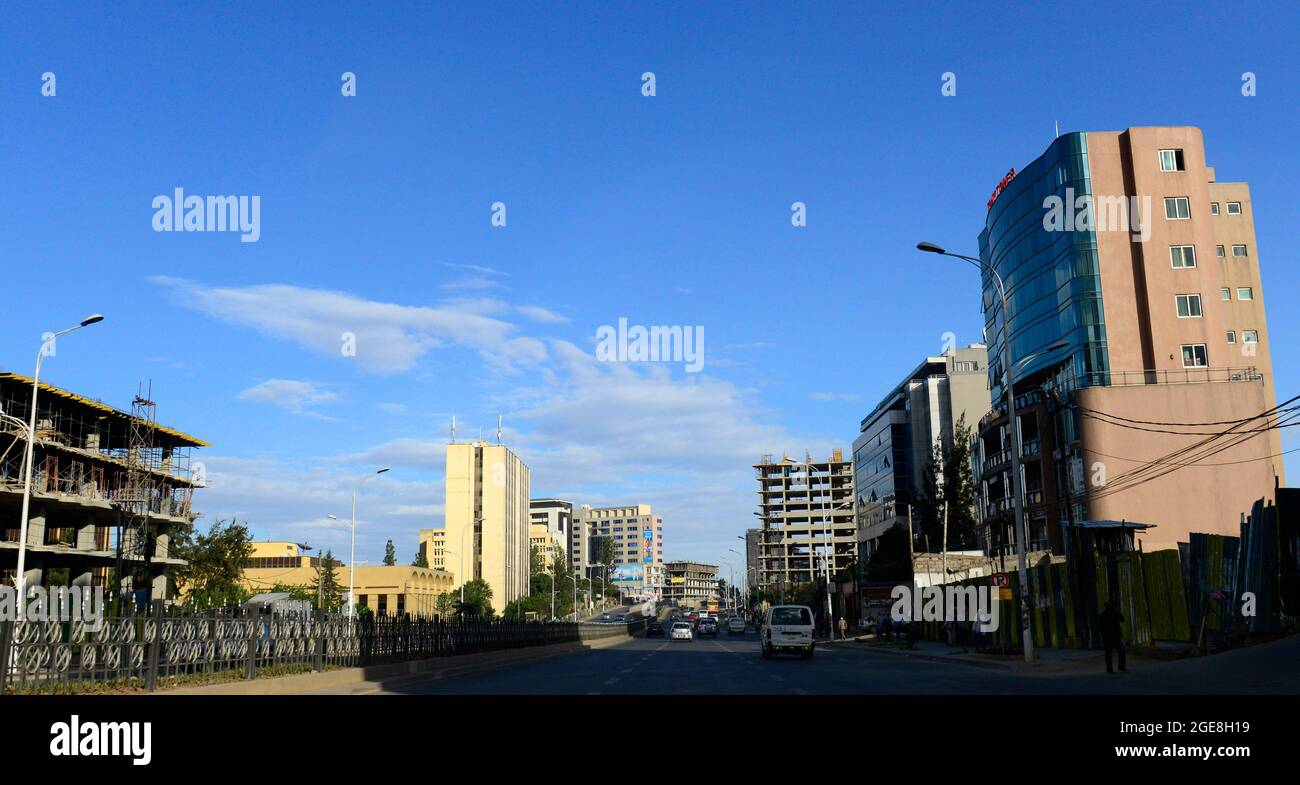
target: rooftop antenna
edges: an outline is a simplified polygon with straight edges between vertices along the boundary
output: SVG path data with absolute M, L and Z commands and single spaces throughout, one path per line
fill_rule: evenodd
M 450 439 L 452 444 L 456 444 L 456 418 L 453 414 L 451 420 L 450 435 Z
M 498 445 L 502 445 L 502 415 L 498 413 L 498 420 L 496 434 L 496 440 Z
M 1056 121 L 1055 122 L 1055 136 L 1059 138 L 1059 120 L 1058 120 Z

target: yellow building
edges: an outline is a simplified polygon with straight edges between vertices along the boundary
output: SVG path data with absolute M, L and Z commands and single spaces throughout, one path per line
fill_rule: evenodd
M 437 595 L 451 590 L 454 584 L 454 576 L 442 570 L 401 565 L 357 566 L 352 578 L 358 603 L 377 613 L 397 614 L 405 613 L 433 615 Z M 299 545 L 291 541 L 252 542 L 253 552 L 243 572 L 241 583 L 251 593 L 269 592 L 276 586 L 314 586 L 320 558 L 302 555 Z M 344 563 L 336 562 L 335 577 L 345 593 L 349 582 L 349 569 Z
M 545 523 L 539 524 L 534 523 L 529 526 L 530 536 L 530 545 L 531 549 L 540 553 L 543 569 L 548 572 L 552 570 L 555 561 L 562 553 L 560 543 Z
M 515 454 L 503 445 L 491 445 L 481 441 L 448 444 L 446 450 L 444 543 L 441 552 L 444 557 L 444 569 L 451 568 L 458 587 L 463 580 L 483 579 L 492 589 L 492 606 L 499 608 L 528 593 L 530 562 L 530 470 Z M 432 534 L 426 541 L 421 539 L 433 545 L 438 541 Z M 463 560 L 464 576 L 459 572 Z

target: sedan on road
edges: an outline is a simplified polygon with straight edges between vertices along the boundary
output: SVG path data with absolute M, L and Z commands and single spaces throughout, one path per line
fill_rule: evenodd
M 654 620 L 648 624 L 646 632 L 647 637 L 665 637 L 665 630 L 663 624 Z
M 672 627 L 671 632 L 671 640 L 680 640 L 693 641 L 693 634 L 691 624 L 686 622 L 675 622 Z
M 742 635 L 745 633 L 746 623 L 740 616 L 732 616 L 728 622 L 728 635 L 737 634 Z

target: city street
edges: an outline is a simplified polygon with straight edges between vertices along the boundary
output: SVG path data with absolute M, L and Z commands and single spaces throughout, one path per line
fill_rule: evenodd
M 1175 694 L 1190 692 L 1201 694 L 1300 694 L 1300 672 L 1293 666 L 1300 656 L 1300 638 L 1292 638 L 1214 656 L 1173 662 L 1145 662 L 1126 673 L 1105 674 L 1100 652 L 1096 653 L 1096 672 L 1025 675 L 982 667 L 934 662 L 873 651 L 860 644 L 820 645 L 812 661 L 787 656 L 768 661 L 761 658 L 756 634 L 751 631 L 743 637 L 725 635 L 688 642 L 639 637 L 619 645 L 454 679 L 433 680 L 414 678 L 383 684 L 381 692 L 389 694 L 612 695 L 653 694 L 708 695 L 771 694 L 797 695 L 854 694 Z

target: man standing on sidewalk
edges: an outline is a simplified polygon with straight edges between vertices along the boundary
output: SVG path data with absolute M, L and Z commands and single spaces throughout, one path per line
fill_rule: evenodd
M 1103 643 L 1106 668 L 1108 673 L 1113 673 L 1111 652 L 1115 649 L 1118 653 L 1119 672 L 1126 672 L 1125 647 L 1122 635 L 1121 624 L 1125 619 L 1119 612 L 1114 602 L 1109 600 L 1105 603 L 1103 612 L 1099 616 L 1099 625 Z
M 848 624 L 845 617 L 841 616 L 838 621 L 838 627 L 841 641 L 847 639 L 846 633 Z

